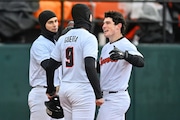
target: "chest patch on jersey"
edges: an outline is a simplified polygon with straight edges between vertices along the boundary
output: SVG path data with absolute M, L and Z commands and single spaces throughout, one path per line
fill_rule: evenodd
M 111 62 L 117 62 L 119 60 L 111 60 L 110 57 L 104 59 L 100 58 L 100 65 L 101 65 Z

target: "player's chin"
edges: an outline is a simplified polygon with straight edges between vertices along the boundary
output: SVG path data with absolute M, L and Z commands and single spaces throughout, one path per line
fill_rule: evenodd
M 53 29 L 50 31 L 56 33 L 58 30 L 59 29 Z
M 105 33 L 104 34 L 104 35 L 107 39 L 109 36 L 109 34 Z
M 109 35 L 109 33 L 107 32 L 103 32 L 105 37 L 108 37 Z

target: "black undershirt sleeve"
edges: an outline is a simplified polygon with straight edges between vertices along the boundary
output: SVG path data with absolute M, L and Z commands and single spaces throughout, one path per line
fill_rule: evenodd
M 127 61 L 133 65 L 133 66 L 140 67 L 144 67 L 144 58 L 140 56 L 136 55 L 132 55 L 128 53 L 128 57 L 124 59 Z
M 92 57 L 86 57 L 84 61 L 85 61 L 85 68 L 87 75 L 88 78 L 93 88 L 95 93 L 96 99 L 98 99 L 102 98 L 101 90 L 100 87 L 100 83 L 97 72 L 95 66 L 95 59 Z
M 61 64 L 61 62 L 55 61 L 55 60 L 51 58 L 47 60 L 44 60 L 41 64 L 41 65 L 46 71 L 47 85 L 47 89 L 46 93 L 51 94 L 49 95 L 53 95 L 56 91 L 55 87 L 54 86 L 54 73 L 55 69 L 57 69 Z
M 44 60 L 41 62 L 41 66 L 46 70 L 47 67 L 49 63 L 49 59 L 45 59 L 47 60 Z
M 96 69 L 99 74 L 100 72 L 100 65 L 98 60 Z
M 46 70 L 49 64 L 50 59 L 47 59 L 41 62 L 41 66 Z M 57 66 L 55 62 L 55 66 L 54 66 L 56 70 L 61 64 L 61 62 L 59 62 L 55 61 L 58 63 Z

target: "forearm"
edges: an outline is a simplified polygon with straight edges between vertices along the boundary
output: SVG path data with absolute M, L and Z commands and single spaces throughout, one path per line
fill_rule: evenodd
M 97 73 L 95 66 L 95 59 L 91 57 L 87 57 L 86 59 L 85 57 L 85 68 L 87 75 L 88 78 L 94 90 L 96 96 L 96 100 L 97 99 L 103 98 L 102 97 L 100 86 L 100 83 Z
M 46 72 L 47 82 L 47 91 L 45 91 L 49 94 L 53 94 L 52 95 L 54 94 L 56 90 L 54 86 L 54 73 L 55 69 L 57 69 L 61 64 L 61 63 L 56 61 L 52 59 L 49 59 L 49 62 L 46 68 Z
M 140 56 L 137 55 L 131 55 L 131 54 L 127 53 L 128 54 L 127 57 L 125 57 L 125 60 L 132 64 L 133 66 L 136 66 L 136 67 L 144 67 L 144 58 Z M 126 53 L 125 53 L 126 54 Z M 126 56 L 126 55 L 125 56 Z
M 51 94 L 49 95 L 54 95 L 56 90 L 55 91 L 54 80 L 54 70 L 51 69 L 47 69 L 46 71 L 47 85 L 47 89 L 46 93 Z
M 96 69 L 99 74 L 100 72 L 100 65 L 98 60 Z

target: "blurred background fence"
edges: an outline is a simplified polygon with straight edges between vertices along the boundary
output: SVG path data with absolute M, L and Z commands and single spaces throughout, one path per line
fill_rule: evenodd
M 131 97 L 131 105 L 129 110 L 127 113 L 126 120 L 180 120 L 180 114 L 179 116 L 180 106 L 180 93 L 179 95 L 180 87 L 180 79 L 179 74 L 180 62 L 179 64 L 180 58 L 179 53 L 180 49 L 180 45 L 164 44 L 140 44 L 137 48 L 141 51 L 145 58 L 145 68 L 138 68 L 134 67 L 129 85 L 129 90 Z M 9 45 L 0 45 L 0 77 L 1 85 L 0 89 L 1 93 L 0 106 L 0 120 L 29 120 L 29 111 L 28 107 L 27 100 L 28 93 L 30 89 L 28 82 L 29 55 L 30 44 L 13 44 Z M 102 46 L 98 47 L 101 51 Z
M 105 11 L 113 10 L 121 12 L 125 18 L 127 22 L 127 26 L 126 37 L 135 44 L 142 43 L 180 43 L 180 0 L 82 0 L 21 0 L 0 0 L 0 11 L 1 15 L 0 20 L 0 42 L 5 43 L 29 43 L 33 42 L 40 32 L 39 24 L 37 19 L 40 12 L 44 10 L 51 10 L 56 13 L 59 21 L 59 31 L 60 33 L 71 19 L 72 21 L 71 13 L 71 9 L 74 4 L 78 3 L 82 3 L 87 4 L 91 8 L 93 15 L 93 22 L 92 33 L 95 34 L 98 39 L 100 45 L 105 45 L 106 39 L 102 35 L 102 23 Z

